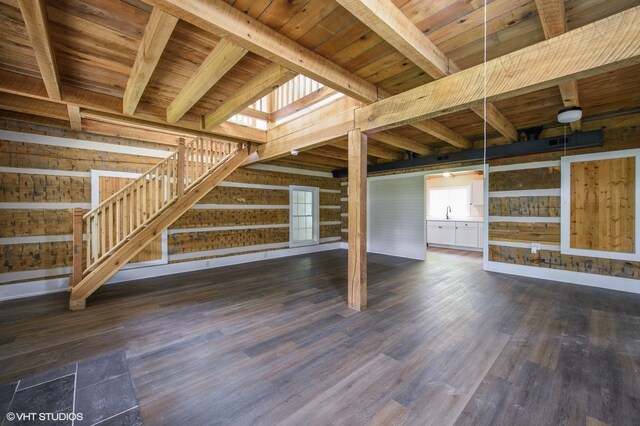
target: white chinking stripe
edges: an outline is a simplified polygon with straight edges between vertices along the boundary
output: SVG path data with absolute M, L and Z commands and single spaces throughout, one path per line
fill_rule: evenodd
M 80 177 L 91 177 L 91 172 L 70 171 L 53 169 L 22 168 L 10 167 L 0 167 L 0 173 L 14 173 L 19 174 L 42 175 L 57 176 Z
M 57 210 L 71 209 L 76 208 L 80 208 L 90 210 L 91 208 L 91 203 L 76 203 L 54 202 L 2 202 L 0 205 L 0 209 L 9 210 L 27 210 L 34 209 Z
M 489 198 L 521 197 L 544 196 L 561 196 L 559 187 L 558 189 L 541 189 L 527 190 L 505 191 L 489 191 Z
M 158 158 L 167 158 L 173 151 L 166 151 L 121 145 L 58 137 L 25 133 L 4 130 L 0 130 L 0 139 L 17 142 L 55 146 L 69 148 L 99 151 Z
M 530 223 L 560 223 L 560 217 L 537 217 L 529 216 L 531 217 L 509 216 L 488 216 L 488 222 L 507 222 Z
M 258 210 L 281 209 L 288 209 L 291 207 L 288 205 L 256 205 L 234 204 L 196 204 L 190 209 L 195 210 L 236 210 L 234 209 L 242 210 L 253 209 Z
M 320 209 L 341 209 L 341 206 L 331 205 L 326 205 L 324 206 L 320 206 Z
M 523 242 L 503 241 L 489 240 L 489 245 L 508 247 L 519 248 L 531 249 L 531 244 L 536 241 L 528 242 Z M 556 251 L 560 251 L 560 245 L 552 244 L 548 244 L 540 243 L 540 249 L 543 250 Z
M 553 160 L 551 161 L 544 161 L 524 163 L 510 164 L 512 165 L 495 166 L 489 167 L 489 172 L 497 172 L 519 170 L 540 168 L 555 167 L 560 167 L 560 160 Z

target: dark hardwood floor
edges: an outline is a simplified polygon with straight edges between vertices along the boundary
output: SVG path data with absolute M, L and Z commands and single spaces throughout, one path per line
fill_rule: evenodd
M 553 425 L 640 424 L 640 296 L 483 272 L 480 254 L 430 249 L 426 263 L 372 254 L 369 258 L 369 310 L 359 313 L 346 308 L 346 251 L 334 251 L 203 271 L 105 287 L 89 299 L 86 311 L 68 312 L 66 293 L 0 304 L 0 383 L 118 349 L 126 350 L 144 424 L 214 424 L 267 425 L 284 424 Z

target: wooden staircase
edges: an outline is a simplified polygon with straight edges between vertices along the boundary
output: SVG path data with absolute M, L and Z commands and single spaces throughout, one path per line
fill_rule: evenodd
M 125 187 L 108 198 L 95 208 L 83 215 L 81 209 L 74 209 L 73 240 L 73 270 L 70 282 L 70 310 L 84 309 L 87 298 L 210 191 L 243 163 L 249 155 L 249 146 L 203 137 L 199 137 L 185 144 L 181 139 L 178 150 Z

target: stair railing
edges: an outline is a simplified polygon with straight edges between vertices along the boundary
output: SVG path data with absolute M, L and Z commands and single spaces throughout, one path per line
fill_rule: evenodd
M 81 209 L 73 209 L 73 270 L 71 286 L 77 285 L 85 274 L 94 269 L 134 235 L 149 224 L 157 216 L 179 198 L 189 191 L 219 165 L 223 163 L 241 148 L 238 144 L 206 137 L 197 137 L 187 143 L 181 139 L 177 150 L 135 180 L 112 195 L 83 216 Z M 87 237 L 83 249 L 83 232 Z

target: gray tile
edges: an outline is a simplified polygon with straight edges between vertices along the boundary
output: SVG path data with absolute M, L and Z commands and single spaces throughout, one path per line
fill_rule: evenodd
M 71 375 L 50 381 L 22 390 L 16 392 L 11 403 L 8 411 L 15 413 L 72 413 L 75 375 Z M 19 422 L 11 423 L 12 424 L 24 424 Z M 27 422 L 26 424 L 33 424 L 33 422 Z M 67 422 L 60 422 L 63 424 Z
M 46 371 L 30 377 L 21 380 L 19 384 L 18 391 L 35 385 L 40 384 L 72 374 L 74 374 L 76 370 L 76 363 L 72 363 L 61 367 Z
M 125 412 L 97 423 L 96 426 L 141 426 L 143 425 L 141 417 L 140 418 L 139 408 L 135 407 Z
M 91 385 L 114 378 L 128 372 L 128 369 L 125 352 L 121 350 L 104 355 L 100 357 L 78 362 L 78 372 L 77 389 L 79 390 Z
M 0 386 L 0 417 L 0 424 L 5 414 L 8 411 L 9 405 L 12 399 L 16 389 L 17 382 L 13 383 L 5 384 Z
M 91 425 L 118 414 L 138 405 L 132 381 L 129 373 L 80 389 L 76 393 L 76 404 L 75 409 L 76 413 L 82 413 L 83 417 L 83 421 L 76 421 L 74 425 Z

